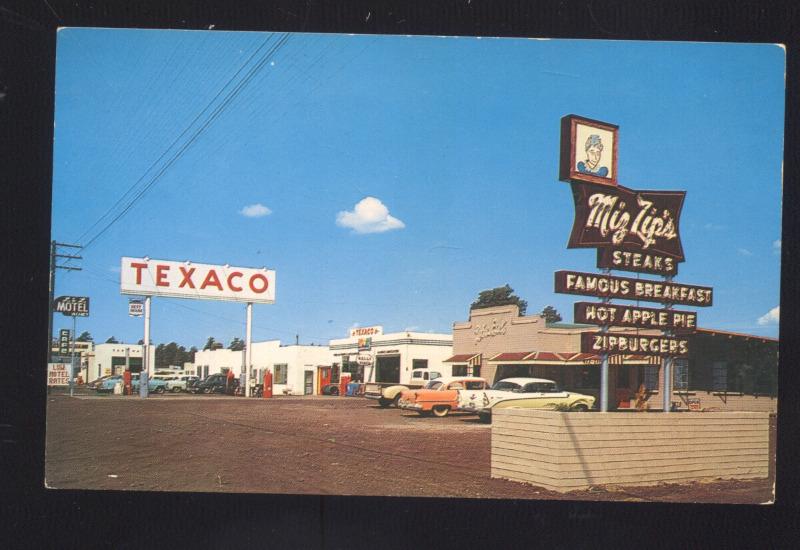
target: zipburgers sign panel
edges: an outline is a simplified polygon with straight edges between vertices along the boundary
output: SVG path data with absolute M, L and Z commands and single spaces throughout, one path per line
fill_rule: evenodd
M 581 352 L 594 354 L 607 353 L 614 355 L 621 354 L 631 354 L 653 356 L 662 356 L 685 357 L 689 355 L 689 343 L 686 337 L 649 336 L 634 334 L 612 333 L 581 333 Z
M 121 294 L 161 296 L 259 303 L 275 303 L 275 271 L 264 268 L 250 268 L 142 258 L 122 257 L 121 262 Z
M 709 287 L 629 278 L 580 272 L 564 271 L 556 271 L 555 276 L 555 292 L 591 296 L 687 305 L 698 307 L 708 307 L 713 305 L 713 289 Z

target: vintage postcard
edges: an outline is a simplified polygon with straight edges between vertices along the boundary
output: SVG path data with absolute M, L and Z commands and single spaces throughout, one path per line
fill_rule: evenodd
M 761 503 L 774 501 L 780 297 L 782 173 L 786 53 L 782 45 L 78 28 L 62 28 L 57 35 L 46 461 L 46 487 L 67 489 L 566 500 Z

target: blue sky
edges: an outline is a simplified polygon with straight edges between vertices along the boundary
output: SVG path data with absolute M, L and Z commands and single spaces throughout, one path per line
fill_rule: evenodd
M 453 322 L 464 320 L 479 291 L 509 283 L 534 312 L 553 304 L 569 322 L 576 297 L 553 293 L 554 270 L 595 271 L 595 250 L 566 250 L 574 210 L 568 184 L 558 181 L 559 119 L 573 113 L 619 125 L 618 182 L 633 189 L 687 190 L 680 226 L 685 256 L 675 282 L 713 286 L 715 306 L 697 312 L 702 327 L 777 337 L 778 325 L 771 313 L 779 304 L 785 53 L 777 45 L 295 34 L 272 55 L 261 57 L 281 36 L 264 33 L 98 29 L 74 29 L 58 32 L 53 197 L 53 239 L 86 246 L 80 272 L 57 272 L 56 295 L 89 295 L 92 316 L 78 320 L 78 331 L 89 330 L 98 342 L 111 336 L 133 343 L 143 336 L 142 320 L 127 317 L 127 297 L 119 294 L 119 257 L 134 256 L 276 269 L 276 304 L 254 306 L 253 338 L 322 343 L 345 336 L 349 326 L 382 324 L 386 330 L 450 331 Z M 201 347 L 210 335 L 225 343 L 244 334 L 244 304 L 153 298 L 152 340 Z M 153 178 L 260 59 L 264 65 L 159 178 Z M 108 229 L 99 233 L 149 181 L 153 185 Z M 71 328 L 71 319 L 56 315 L 53 329 Z

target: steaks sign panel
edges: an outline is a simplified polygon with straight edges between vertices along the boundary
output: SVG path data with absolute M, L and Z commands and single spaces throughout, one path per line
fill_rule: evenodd
M 602 353 L 617 354 L 637 354 L 655 356 L 687 357 L 689 353 L 689 346 L 688 339 L 684 337 L 648 336 L 635 334 L 613 333 L 581 333 L 581 352 L 596 354 Z
M 575 217 L 567 248 L 617 247 L 623 250 L 644 251 L 671 257 L 680 262 L 685 260 L 679 233 L 679 220 L 685 195 L 684 191 L 637 191 L 621 186 L 614 187 L 589 183 L 571 183 L 575 209 Z
M 629 251 L 613 247 L 597 248 L 597 268 L 628 271 L 666 276 L 676 276 L 678 271 L 678 263 L 674 257 L 648 252 L 639 252 Z
M 646 280 L 589 273 L 566 271 L 555 271 L 555 292 L 560 293 L 656 302 L 687 305 L 698 307 L 708 307 L 713 305 L 713 289 L 709 287 Z

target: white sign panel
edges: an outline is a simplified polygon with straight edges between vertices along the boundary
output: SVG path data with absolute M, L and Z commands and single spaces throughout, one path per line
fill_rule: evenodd
M 122 257 L 121 262 L 121 294 L 145 295 L 260 303 L 275 303 L 275 271 L 264 268 L 249 268 L 140 258 Z
M 371 354 L 359 353 L 357 357 L 357 363 L 362 366 L 368 366 L 372 365 L 373 361 L 373 357 Z
M 69 385 L 69 365 L 58 363 L 50 363 L 48 366 L 48 379 L 47 384 L 50 386 Z
M 350 337 L 360 337 L 380 335 L 383 334 L 383 326 L 371 326 L 369 327 L 359 327 L 350 329 Z
M 134 317 L 138 317 L 143 315 L 144 311 L 144 306 L 142 300 L 129 300 L 129 316 Z

